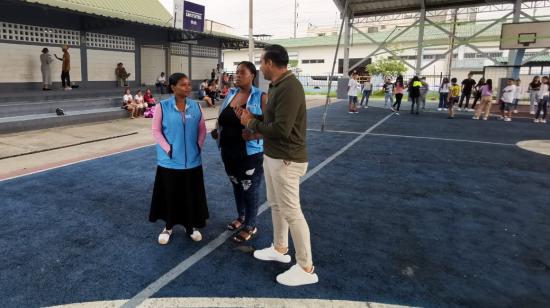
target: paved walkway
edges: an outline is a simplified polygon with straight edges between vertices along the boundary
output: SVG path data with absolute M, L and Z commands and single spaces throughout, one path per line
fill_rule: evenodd
M 122 119 L 98 123 L 92 123 L 16 133 L 0 135 L 0 160 L 4 164 L 0 173 L 0 179 L 4 179 L 35 172 L 55 167 L 138 148 L 155 144 L 151 132 L 151 119 L 139 118 L 134 120 Z M 207 129 L 210 130 L 214 127 L 219 108 L 206 108 L 204 110 L 207 121 Z M 307 96 L 307 108 L 315 107 L 324 104 L 326 98 L 322 96 Z

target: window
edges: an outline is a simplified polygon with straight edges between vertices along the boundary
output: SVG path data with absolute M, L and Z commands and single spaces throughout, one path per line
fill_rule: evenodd
M 32 42 L 50 44 L 68 45 L 75 46 L 80 46 L 80 32 L 78 31 L 69 30 L 54 28 L 25 25 L 12 23 L 0 22 L 0 39 L 4 40 L 26 42 Z
M 107 34 L 95 33 L 88 32 L 86 35 L 86 46 L 89 48 L 98 48 L 107 49 L 124 50 L 131 51 L 135 50 L 135 42 L 134 38 L 130 37 L 109 35 Z
M 218 49 L 213 47 L 209 47 L 193 45 L 192 46 L 191 52 L 193 56 L 198 56 L 207 57 L 218 58 Z
M 171 54 L 175 55 L 179 55 L 186 56 L 189 54 L 189 46 L 188 44 L 176 43 L 171 43 Z
M 374 33 L 378 32 L 378 27 L 368 27 L 367 30 L 368 33 Z
M 324 59 L 304 59 L 303 61 L 302 59 L 302 64 L 309 64 L 320 63 L 324 63 Z
M 503 52 L 488 52 L 484 53 L 465 53 L 464 56 L 465 59 L 474 59 L 493 58 L 502 57 Z

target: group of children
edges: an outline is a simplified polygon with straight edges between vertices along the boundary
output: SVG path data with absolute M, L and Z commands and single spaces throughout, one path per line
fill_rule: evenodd
M 448 110 L 448 119 L 454 118 L 454 113 L 455 109 L 474 111 L 473 119 L 479 120 L 482 115 L 483 121 L 488 119 L 492 103 L 493 93 L 493 83 L 491 79 L 486 80 L 482 77 L 475 86 L 468 80 L 473 80 L 470 75 L 462 83 L 462 87 L 457 84 L 457 78 L 452 78 L 449 86 L 449 80 L 444 78 L 439 90 L 440 94 L 440 101 L 438 110 Z M 539 76 L 535 76 L 528 89 L 531 107 L 530 114 L 535 115 L 534 123 L 546 123 L 546 119 L 549 97 L 549 78 L 545 76 L 541 79 Z M 512 120 L 512 114 L 518 113 L 518 103 L 522 96 L 521 79 L 508 78 L 506 86 L 501 90 L 501 95 L 498 101 L 500 112 L 499 119 L 509 122 Z M 468 109 L 469 100 L 472 88 L 475 91 L 472 109 Z M 465 107 L 462 109 L 462 103 L 465 98 Z M 535 113 L 534 108 L 535 104 L 537 108 Z M 480 104 L 476 106 L 478 99 Z
M 429 87 L 425 77 L 419 78 L 418 76 L 414 76 L 408 83 L 404 83 L 403 78 L 400 74 L 394 84 L 389 76 L 386 78 L 385 82 L 382 86 L 384 93 L 385 108 L 390 108 L 398 116 L 401 105 L 401 103 L 405 90 L 407 90 L 409 99 L 411 102 L 411 114 L 419 114 L 420 105 L 422 105 L 422 109 L 425 109 L 427 95 L 429 91 Z M 360 85 L 358 81 L 358 74 L 354 72 L 349 81 L 347 90 L 349 101 L 349 108 L 348 113 L 353 114 L 358 113 L 357 108 L 358 99 L 357 94 L 358 90 L 362 92 L 362 97 L 358 107 L 368 108 L 369 98 L 372 92 L 372 84 L 369 78 L 362 84 Z M 363 101 L 366 104 L 363 106 Z
M 457 78 L 444 78 L 439 88 L 439 100 L 438 111 L 448 111 L 447 119 L 453 119 L 455 115 L 455 110 L 470 111 L 474 112 L 473 119 L 477 120 L 481 118 L 486 121 L 489 117 L 493 98 L 493 80 L 481 78 L 477 83 L 472 78 L 471 73 L 459 86 Z M 388 76 L 383 85 L 385 108 L 389 108 L 398 115 L 405 90 L 408 91 L 409 101 L 411 101 L 411 114 L 419 114 L 419 107 L 425 108 L 426 98 L 429 88 L 425 78 L 414 77 L 405 84 L 402 76 L 398 76 L 394 83 Z M 550 78 L 535 76 L 528 88 L 530 103 L 530 114 L 534 115 L 534 123 L 546 123 L 546 118 L 549 101 Z M 518 103 L 523 94 L 520 80 L 510 78 L 502 91 L 498 102 L 500 109 L 499 118 L 509 123 L 512 119 L 512 114 L 518 113 Z M 358 73 L 353 73 L 348 84 L 347 92 L 349 100 L 349 114 L 358 113 L 358 101 L 357 92 L 361 90 L 362 96 L 359 107 L 368 108 L 369 98 L 373 89 L 371 82 L 368 78 L 363 84 L 358 84 Z M 469 109 L 469 101 L 473 97 L 473 103 Z
M 147 110 L 151 111 L 153 106 L 155 106 L 156 102 L 150 89 L 145 90 L 145 95 L 142 95 L 141 89 L 137 90 L 134 96 L 132 96 L 130 88 L 126 88 L 124 94 L 121 108 L 128 110 L 131 119 L 142 116 L 148 117 L 148 113 Z

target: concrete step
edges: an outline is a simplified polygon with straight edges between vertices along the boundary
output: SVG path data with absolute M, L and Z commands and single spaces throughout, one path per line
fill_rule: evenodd
M 35 114 L 0 118 L 0 134 L 5 133 L 9 133 L 47 128 L 67 125 L 71 125 L 84 123 L 106 121 L 128 117 L 128 112 L 120 107 L 110 107 L 106 108 L 97 108 L 93 109 L 68 111 L 65 116 L 58 116 L 54 113 Z
M 38 114 L 55 113 L 56 108 L 61 108 L 66 111 L 76 111 L 81 110 L 114 107 L 119 107 L 121 103 L 121 98 L 117 96 L 113 97 L 86 98 L 74 99 L 55 100 L 39 101 L 33 101 L 2 103 L 0 105 L 0 118 Z

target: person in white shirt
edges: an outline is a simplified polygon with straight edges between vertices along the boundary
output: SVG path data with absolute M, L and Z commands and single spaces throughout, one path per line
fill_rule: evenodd
M 502 90 L 501 103 L 501 117 L 507 122 L 511 122 L 511 116 L 512 112 L 511 111 L 516 93 L 517 88 L 515 84 L 515 79 L 509 78 L 507 82 L 507 86 Z
M 137 111 L 136 104 L 135 104 L 129 88 L 125 88 L 125 93 L 123 97 L 122 107 L 121 108 L 128 110 L 131 119 L 135 119 L 135 114 Z
M 52 83 L 51 78 L 51 64 L 54 60 L 50 53 L 49 52 L 48 48 L 43 48 L 42 50 L 42 54 L 40 55 L 41 69 L 43 84 L 43 90 L 51 90 Z
M 141 90 L 137 90 L 137 91 L 134 97 L 134 102 L 137 109 L 137 116 L 142 116 L 148 106 L 143 97 L 142 92 Z
M 439 91 L 439 98 L 438 111 L 442 111 L 442 110 L 446 109 L 448 100 L 449 92 L 449 78 L 445 77 L 444 77 L 440 86 Z
M 157 79 L 156 84 L 157 89 L 159 94 L 163 94 L 165 93 L 166 79 L 164 71 L 163 73 L 162 71 L 160 75 Z
M 372 92 L 372 84 L 370 81 L 370 77 L 367 77 L 367 80 L 363 83 L 362 88 L 362 97 L 360 102 L 360 106 L 362 106 L 365 108 L 368 108 L 369 99 L 370 95 Z M 365 102 L 365 106 L 363 106 L 363 102 L 364 100 Z
M 521 86 L 521 80 L 519 79 L 518 78 L 515 82 L 516 86 L 516 90 L 513 105 L 513 113 L 516 114 L 518 113 L 518 110 L 517 110 L 520 98 L 523 93 Z
M 360 86 L 358 82 L 357 81 L 358 75 L 357 73 L 353 73 L 351 77 L 352 77 L 349 81 L 347 90 L 349 99 L 349 112 L 347 112 L 351 114 L 354 113 L 358 113 L 357 108 L 357 103 L 358 101 L 357 96 L 357 92 L 360 88 Z
M 549 100 L 550 94 L 549 78 L 545 76 L 542 79 L 538 103 L 534 121 L 536 123 L 546 123 L 546 118 Z M 539 119 L 541 113 L 542 111 L 542 117 Z

